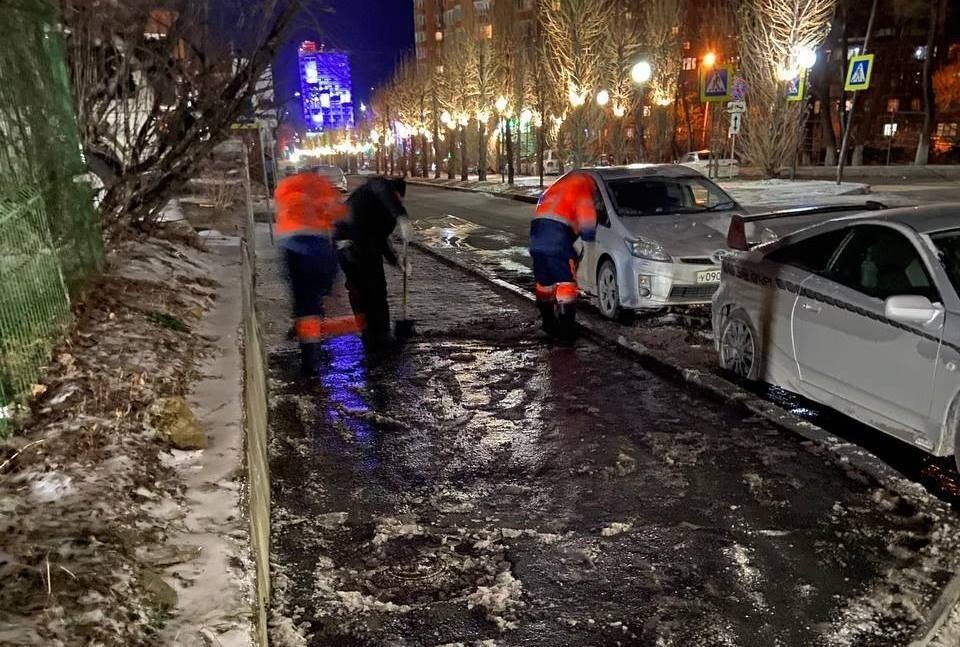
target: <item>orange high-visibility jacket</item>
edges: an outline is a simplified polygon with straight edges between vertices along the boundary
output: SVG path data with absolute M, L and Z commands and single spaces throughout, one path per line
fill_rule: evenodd
M 346 216 L 348 210 L 341 200 L 340 194 L 326 178 L 311 172 L 303 172 L 279 181 L 274 196 L 277 205 L 276 234 L 279 239 L 297 235 L 318 235 L 331 236 L 335 223 Z
M 575 173 L 560 179 L 543 193 L 535 211 L 535 218 L 545 218 L 555 220 L 570 226 L 575 234 L 588 239 L 597 226 L 597 215 L 595 203 L 595 186 L 593 180 L 583 174 Z

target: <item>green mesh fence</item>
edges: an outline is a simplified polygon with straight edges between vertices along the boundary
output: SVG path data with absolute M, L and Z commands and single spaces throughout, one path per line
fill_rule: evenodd
M 43 0 L 20 2 L 0 1 L 0 30 L 5 36 L 0 52 L 0 409 L 0 435 L 5 431 L 9 405 L 25 397 L 48 361 L 50 351 L 69 320 L 69 296 L 78 292 L 89 276 L 100 268 L 103 258 L 102 238 L 89 187 L 81 178 L 87 171 L 82 156 L 54 6 Z

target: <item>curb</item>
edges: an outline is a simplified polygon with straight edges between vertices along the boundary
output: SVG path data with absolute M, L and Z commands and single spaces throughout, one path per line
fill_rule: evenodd
M 780 428 L 820 445 L 835 456 L 840 463 L 854 466 L 884 487 L 901 495 L 910 494 L 903 486 L 904 480 L 896 471 L 871 453 L 852 443 L 848 442 L 770 402 L 752 394 L 721 376 L 678 366 L 657 355 L 641 344 L 619 335 L 615 339 L 590 321 L 580 319 L 578 324 L 590 340 L 604 347 L 627 351 L 640 366 L 661 377 L 688 385 L 715 400 L 735 405 L 748 412 L 762 417 Z M 939 595 L 910 645 L 914 647 L 926 647 L 935 636 L 960 599 L 960 572 L 958 572 Z M 457 259 L 452 258 L 420 242 L 411 242 L 411 246 L 448 265 L 491 284 L 503 292 L 531 303 L 536 302 L 533 294 Z

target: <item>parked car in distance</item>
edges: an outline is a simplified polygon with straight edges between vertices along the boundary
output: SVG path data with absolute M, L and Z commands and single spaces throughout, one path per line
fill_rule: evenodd
M 544 152 L 543 170 L 545 175 L 559 175 L 561 172 L 561 166 L 560 159 L 555 150 L 550 149 L 545 151 Z
M 677 163 L 684 166 L 695 169 L 705 175 L 708 175 L 711 152 L 710 150 L 700 150 L 686 153 Z M 740 167 L 739 162 L 735 159 L 720 159 L 714 161 L 717 165 L 717 177 L 721 179 L 737 177 L 739 175 Z
M 581 242 L 583 255 L 577 275 L 580 288 L 596 301 L 600 311 L 606 318 L 617 319 L 622 313 L 675 305 L 708 303 L 719 284 L 721 255 L 726 252 L 726 234 L 732 214 L 741 212 L 740 205 L 715 184 L 697 172 L 682 166 L 662 164 L 583 169 L 566 174 L 544 193 L 544 200 L 569 177 L 578 174 L 588 177 L 594 184 L 598 219 L 596 241 Z
M 340 192 L 344 193 L 348 192 L 348 186 L 347 179 L 344 173 L 339 167 L 331 165 L 320 165 L 312 168 L 313 171 L 326 177 Z
M 768 382 L 835 409 L 937 456 L 954 455 L 960 468 L 960 288 L 960 203 L 881 210 L 833 219 L 741 253 L 732 253 L 723 260 L 721 287 L 713 297 L 713 329 L 721 366 L 744 379 Z M 734 245 L 745 249 L 740 219 L 734 219 L 729 237 Z

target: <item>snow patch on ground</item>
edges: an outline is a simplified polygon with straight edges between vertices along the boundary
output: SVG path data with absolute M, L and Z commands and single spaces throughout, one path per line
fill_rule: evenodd
M 628 531 L 632 529 L 632 523 L 614 522 L 601 529 L 600 535 L 604 537 L 611 537 Z
M 515 578 L 511 572 L 507 570 L 500 573 L 493 584 L 489 586 L 479 586 L 475 592 L 467 596 L 467 603 L 468 609 L 478 608 L 483 610 L 487 619 L 495 623 L 500 631 L 517 628 L 517 622 L 508 619 L 516 610 L 525 606 L 521 599 L 522 593 L 522 582 Z

